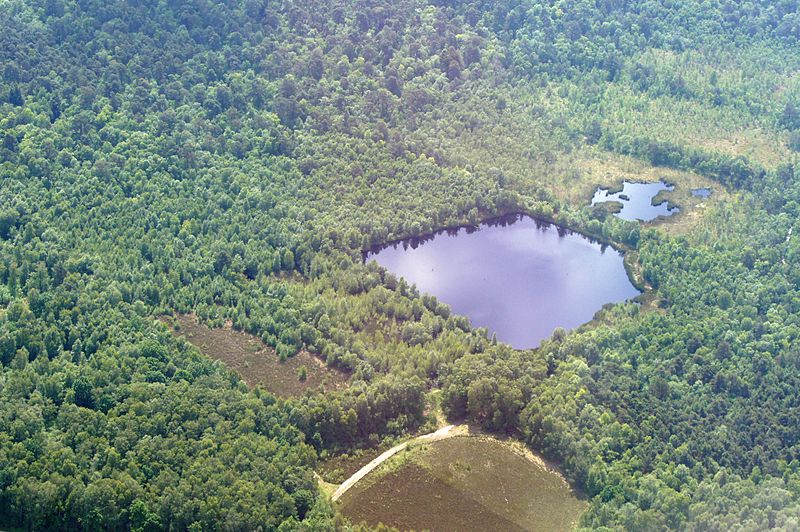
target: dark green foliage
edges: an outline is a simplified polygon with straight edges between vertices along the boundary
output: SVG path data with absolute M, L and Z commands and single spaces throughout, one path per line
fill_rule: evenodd
M 399 435 L 406 431 L 418 428 L 424 420 L 423 414 L 425 386 L 420 379 L 389 378 L 378 382 L 375 386 L 359 386 L 334 396 L 312 396 L 305 398 L 294 412 L 293 423 L 306 434 L 307 440 L 319 449 L 345 450 L 357 447 L 387 435 Z
M 318 453 L 369 445 L 423 426 L 426 391 L 439 386 L 447 414 L 518 436 L 563 466 L 569 478 L 593 497 L 585 526 L 646 530 L 799 527 L 800 470 L 800 245 L 797 237 L 800 197 L 795 160 L 769 165 L 754 157 L 694 144 L 680 120 L 698 109 L 747 129 L 768 131 L 797 152 L 797 13 L 793 2 L 540 2 L 302 1 L 80 3 L 13 0 L 0 4 L 0 135 L 0 524 L 37 529 L 155 530 L 160 529 L 332 529 L 335 521 L 311 474 Z M 519 210 L 586 232 L 601 241 L 637 250 L 644 283 L 652 285 L 660 308 L 644 313 L 631 303 L 608 310 L 600 326 L 573 334 L 560 330 L 536 352 L 516 352 L 487 338 L 446 306 L 361 258 L 364 248 Z M 714 208 L 690 239 L 665 236 L 597 210 L 567 204 L 538 180 L 570 154 L 606 151 L 701 174 L 729 188 L 734 204 Z M 349 389 L 284 402 L 259 389 L 249 391 L 236 377 L 167 334 L 154 316 L 190 311 L 212 326 L 226 323 L 262 338 L 283 360 L 306 348 L 352 373 Z M 682 110 L 676 127 L 640 128 L 623 113 L 654 106 Z M 523 177 L 499 154 L 474 153 L 475 137 L 521 148 Z M 746 63 L 755 56 L 786 88 L 739 70 L 725 71 L 724 57 Z
M 789 142 L 789 148 L 796 152 L 800 152 L 800 129 L 792 131 L 790 135 Z
M 150 319 L 141 317 L 126 303 L 110 307 L 99 292 L 84 301 L 81 314 L 72 314 L 71 302 L 91 288 L 74 278 L 75 288 L 62 286 L 47 293 L 54 303 L 45 308 L 51 321 L 83 332 L 70 333 L 73 352 L 59 350 L 51 357 L 39 355 L 4 372 L 0 406 L 0 476 L 2 483 L 0 519 L 35 529 L 68 529 L 87 528 L 155 530 L 168 526 L 184 529 L 197 522 L 204 530 L 226 520 L 244 529 L 278 525 L 287 518 L 303 519 L 317 498 L 316 484 L 309 469 L 315 463 L 315 451 L 303 443 L 303 435 L 289 423 L 287 411 L 271 397 L 248 392 L 237 381 L 166 333 Z M 0 322 L 0 342 L 5 357 L 14 348 L 13 335 L 21 342 L 17 357 L 37 344 L 43 323 L 24 308 L 19 312 L 7 312 Z M 218 506 L 207 506 L 209 492 L 221 502 Z
M 7 102 L 13 106 L 21 106 L 25 103 L 20 89 L 17 85 L 12 85 L 8 92 Z
M 84 376 L 80 376 L 73 383 L 72 388 L 74 395 L 74 403 L 78 406 L 89 408 L 93 408 L 95 403 L 94 397 L 94 393 L 92 385 Z

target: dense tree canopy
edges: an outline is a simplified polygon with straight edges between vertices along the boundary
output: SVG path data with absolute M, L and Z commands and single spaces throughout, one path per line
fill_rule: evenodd
M 0 525 L 45 529 L 330 529 L 340 523 L 312 477 L 317 457 L 415 431 L 426 422 L 426 391 L 439 387 L 448 416 L 473 420 L 488 430 L 512 432 L 562 466 L 570 480 L 592 498 L 583 526 L 642 529 L 800 528 L 800 246 L 796 227 L 800 211 L 800 178 L 796 170 L 800 127 L 800 17 L 796 1 L 669 2 L 344 0 L 119 2 L 7 0 L 0 7 Z M 622 304 L 606 310 L 595 326 L 556 334 L 537 351 L 514 351 L 373 262 L 364 264 L 362 252 L 372 246 L 510 212 L 523 212 L 564 225 L 628 250 L 658 305 Z M 625 221 L 575 200 L 583 166 L 611 157 L 701 175 L 724 187 L 731 201 L 712 205 L 681 235 Z M 258 336 L 284 359 L 305 348 L 353 374 L 348 389 L 286 401 L 244 385 L 236 376 L 169 335 L 156 316 L 191 311 L 212 326 L 225 323 Z

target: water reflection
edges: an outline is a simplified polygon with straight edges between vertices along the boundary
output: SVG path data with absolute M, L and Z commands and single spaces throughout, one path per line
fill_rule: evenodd
M 473 325 L 487 328 L 497 334 L 498 339 L 518 348 L 535 347 L 557 327 L 573 328 L 590 320 L 605 303 L 623 301 L 639 294 L 628 279 L 620 253 L 571 231 L 524 216 L 510 216 L 477 227 L 448 230 L 426 238 L 411 239 L 369 252 L 366 259 L 373 259 L 393 273 L 416 285 L 420 291 L 434 295 L 441 301 L 450 305 L 455 313 L 469 316 Z
M 624 181 L 623 190 L 615 193 L 609 193 L 608 189 L 598 188 L 592 200 L 592 205 L 613 201 L 621 203 L 623 208 L 615 215 L 626 220 L 650 221 L 660 216 L 670 216 L 678 212 L 678 208 L 670 208 L 666 200 L 661 202 L 657 205 L 653 205 L 652 200 L 660 191 L 672 191 L 675 187 L 662 181 L 654 183 L 635 183 Z

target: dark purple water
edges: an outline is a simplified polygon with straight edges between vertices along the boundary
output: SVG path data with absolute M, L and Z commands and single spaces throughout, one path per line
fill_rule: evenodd
M 497 334 L 497 339 L 518 348 L 536 347 L 558 327 L 570 329 L 591 320 L 594 314 L 606 303 L 623 301 L 639 294 L 638 290 L 631 284 L 624 269 L 622 255 L 612 248 L 603 246 L 580 235 L 524 216 L 514 216 L 481 225 L 478 230 L 464 228 L 440 233 L 424 241 L 415 240 L 405 241 L 368 253 L 367 260 L 373 259 L 396 275 L 417 286 L 421 292 L 431 294 L 450 306 L 455 313 L 469 317 L 473 326 L 484 327 Z

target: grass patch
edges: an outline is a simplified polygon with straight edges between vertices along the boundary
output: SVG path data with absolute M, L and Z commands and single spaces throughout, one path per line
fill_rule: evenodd
M 669 207 L 678 207 L 681 211 L 668 217 L 660 217 L 643 225 L 657 228 L 662 231 L 675 236 L 689 233 L 699 226 L 707 210 L 720 203 L 731 200 L 731 195 L 721 184 L 695 173 L 653 166 L 633 158 L 593 149 L 588 149 L 575 156 L 574 163 L 581 169 L 582 181 L 571 190 L 561 189 L 559 196 L 575 205 L 588 205 L 598 187 L 619 190 L 622 181 L 650 183 L 661 180 L 675 186 L 673 191 L 662 191 L 653 198 L 653 205 L 667 200 Z M 707 198 L 692 197 L 691 189 L 708 188 L 712 190 L 711 196 Z
M 411 446 L 388 461 L 381 468 L 348 491 L 340 500 L 343 514 L 355 522 L 365 522 L 372 526 L 382 523 L 402 529 L 456 530 L 571 530 L 587 506 L 570 488 L 560 475 L 549 469 L 526 449 L 512 443 L 481 436 L 457 436 L 448 439 Z

